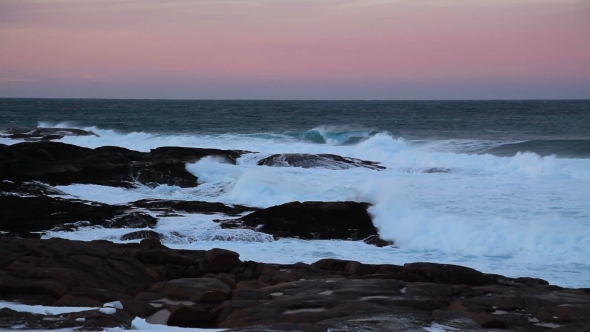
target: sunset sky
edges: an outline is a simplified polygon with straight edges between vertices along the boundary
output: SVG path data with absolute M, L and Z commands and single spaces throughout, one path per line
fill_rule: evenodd
M 0 97 L 254 99 L 481 99 L 590 98 L 590 1 L 584 0 L 167 0 L 0 0 Z

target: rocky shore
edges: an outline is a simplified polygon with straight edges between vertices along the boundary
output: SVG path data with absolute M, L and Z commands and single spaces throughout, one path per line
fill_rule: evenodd
M 216 214 L 218 228 L 245 229 L 274 238 L 322 239 L 364 241 L 375 246 L 393 246 L 392 242 L 381 239 L 368 211 L 370 204 L 361 202 L 292 202 L 263 209 L 215 202 L 147 199 L 116 206 L 71 198 L 53 186 L 80 183 L 129 188 L 165 184 L 186 187 L 199 186 L 198 178 L 186 170 L 185 165 L 205 157 L 214 157 L 231 164 L 248 151 L 166 147 L 140 152 L 117 147 L 85 148 L 53 141 L 68 135 L 96 135 L 79 129 L 14 129 L 5 133 L 4 137 L 31 141 L 0 147 L 0 300 L 33 305 L 86 308 L 79 312 L 55 315 L 27 313 L 4 308 L 0 310 L 0 329 L 60 329 L 100 330 L 111 327 L 130 328 L 137 316 L 148 323 L 182 327 L 223 328 L 232 331 L 428 331 L 441 330 L 482 331 L 590 331 L 590 289 L 566 289 L 535 278 L 515 278 L 483 273 L 464 266 L 427 263 L 389 264 L 371 265 L 356 261 L 323 259 L 314 263 L 278 264 L 240 260 L 239 253 L 219 248 L 208 250 L 174 250 L 162 245 L 163 235 L 156 230 L 159 218 L 189 214 Z M 384 167 L 372 162 L 332 155 L 276 154 L 259 160 L 259 167 L 317 167 L 337 169 L 361 167 L 378 171 Z M 100 240 L 86 242 L 54 238 L 40 239 L 48 231 L 72 231 L 88 226 L 129 229 L 119 240 L 142 240 L 138 243 L 119 244 Z
M 28 304 L 92 307 L 96 309 L 54 317 L 17 312 L 9 309 L 0 309 L 0 328 L 19 326 L 29 329 L 48 329 L 75 327 L 92 330 L 115 326 L 129 328 L 133 318 L 140 317 L 150 323 L 189 327 L 226 328 L 237 331 L 259 331 L 267 329 L 284 331 L 411 331 L 437 324 L 461 330 L 479 330 L 502 329 L 514 331 L 587 331 L 590 326 L 590 289 L 567 289 L 549 285 L 544 280 L 528 278 L 510 278 L 481 272 L 462 266 L 427 263 L 413 263 L 402 265 L 372 265 L 354 261 L 323 259 L 312 264 L 301 263 L 284 265 L 240 260 L 238 253 L 222 249 L 203 251 L 174 250 L 165 247 L 157 239 L 144 239 L 138 244 L 116 244 L 106 241 L 83 241 L 3 238 L 0 244 L 0 299 Z M 98 310 L 108 303 L 115 311 Z

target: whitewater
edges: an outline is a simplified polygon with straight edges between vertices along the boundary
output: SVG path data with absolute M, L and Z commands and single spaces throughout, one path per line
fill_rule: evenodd
M 57 187 L 71 197 L 111 204 L 121 204 L 145 198 L 196 200 L 237 204 L 263 208 L 293 201 L 331 201 L 348 200 L 371 203 L 370 213 L 381 237 L 396 242 L 394 247 L 378 248 L 361 242 L 343 241 L 306 241 L 294 239 L 273 240 L 271 236 L 249 230 L 223 230 L 212 220 L 224 218 L 219 215 L 188 214 L 183 216 L 162 217 L 154 230 L 164 234 L 163 243 L 172 248 L 195 249 L 225 248 L 239 252 L 242 259 L 278 263 L 313 262 L 323 258 L 353 259 L 366 263 L 384 263 L 401 264 L 420 261 L 457 264 L 471 267 L 487 273 L 495 273 L 513 277 L 525 276 L 543 278 L 554 284 L 569 287 L 590 287 L 590 158 L 565 158 L 523 151 L 510 156 L 499 156 L 486 152 L 507 143 L 498 140 L 482 139 L 447 139 L 421 140 L 399 137 L 387 131 L 348 126 L 320 126 L 299 132 L 224 133 L 220 134 L 127 132 L 94 126 L 78 126 L 74 123 L 54 123 L 40 122 L 39 127 L 76 127 L 94 132 L 99 136 L 66 136 L 59 141 L 85 147 L 116 146 L 142 151 L 164 146 L 173 146 L 245 150 L 253 152 L 243 155 L 234 166 L 214 158 L 205 158 L 187 166 L 187 170 L 198 177 L 199 186 L 192 188 L 164 186 L 129 189 L 77 184 Z M 258 166 L 259 159 L 284 153 L 332 154 L 377 162 L 387 169 L 381 170 L 325 166 L 314 168 Z M 133 230 L 83 227 L 73 232 L 48 232 L 44 237 L 59 237 L 86 241 L 100 239 L 120 242 L 120 236 Z M 0 139 L 1 144 L 15 144 L 18 140 Z

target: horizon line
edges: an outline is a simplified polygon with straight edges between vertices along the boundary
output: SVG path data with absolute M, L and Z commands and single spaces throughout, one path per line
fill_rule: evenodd
M 240 98 L 236 99 L 226 98 L 221 98 L 217 99 L 211 98 L 197 98 L 193 99 L 181 98 L 118 98 L 74 97 L 0 97 L 0 99 L 27 99 L 50 100 L 115 100 L 138 101 L 285 101 L 294 102 L 298 101 L 307 102 L 313 101 L 317 102 L 322 101 L 330 102 L 341 101 L 372 102 L 414 101 L 412 102 L 421 101 L 453 101 L 457 102 L 466 101 L 590 101 L 590 98 L 525 98 L 521 99 L 517 98 L 509 98 L 465 99 L 447 99 L 443 98 L 433 99 L 275 99 L 253 98 Z

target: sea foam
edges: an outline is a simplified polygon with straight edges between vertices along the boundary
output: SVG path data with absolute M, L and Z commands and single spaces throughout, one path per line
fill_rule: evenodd
M 221 245 L 238 251 L 247 259 L 278 262 L 313 261 L 327 256 L 376 263 L 400 263 L 412 261 L 433 261 L 462 264 L 487 271 L 515 276 L 537 276 L 564 285 L 583 287 L 590 285 L 590 199 L 590 159 L 572 159 L 538 155 L 524 151 L 508 157 L 471 153 L 500 143 L 492 141 L 462 140 L 408 141 L 385 132 L 354 133 L 360 140 L 348 145 L 345 133 L 336 141 L 316 142 L 283 134 L 164 135 L 138 132 L 127 133 L 91 127 L 82 129 L 94 131 L 101 136 L 64 137 L 61 141 L 92 148 L 105 145 L 115 145 L 145 152 L 160 146 L 177 146 L 245 150 L 255 152 L 243 155 L 234 166 L 210 157 L 188 165 L 187 170 L 198 177 L 199 186 L 192 188 L 161 186 L 154 188 L 142 186 L 129 190 L 77 185 L 58 187 L 65 192 L 81 198 L 110 203 L 123 203 L 143 198 L 199 200 L 248 205 L 262 208 L 293 201 L 319 201 L 352 200 L 372 203 L 370 211 L 381 236 L 396 242 L 397 248 L 383 249 L 340 241 L 328 241 L 330 249 L 323 249 L 327 242 L 262 241 L 254 234 L 227 233 L 210 220 L 195 216 L 187 216 L 174 220 L 161 220 L 159 227 L 169 245 L 185 248 L 208 248 Z M 381 171 L 359 168 L 340 170 L 258 166 L 258 160 L 276 153 L 328 153 L 378 162 L 387 169 Z M 116 240 L 125 230 L 93 230 L 47 235 L 89 240 L 96 238 Z M 181 239 L 174 236 L 175 231 L 192 235 Z

